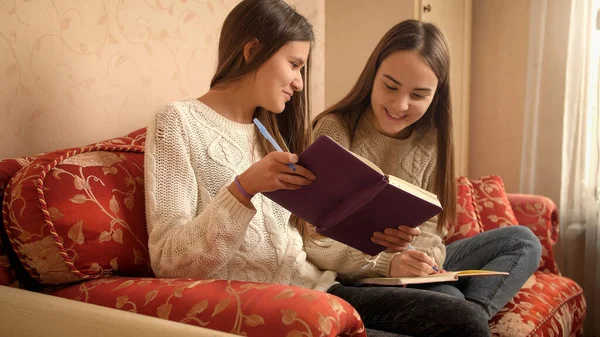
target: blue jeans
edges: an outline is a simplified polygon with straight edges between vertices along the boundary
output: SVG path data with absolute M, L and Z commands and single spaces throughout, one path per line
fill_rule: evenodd
M 541 257 L 541 245 L 539 240 L 529 228 L 522 226 L 504 227 L 481 233 L 475 236 L 454 242 L 446 247 L 446 259 L 444 265 L 444 270 L 453 271 L 471 269 L 483 269 L 510 272 L 508 276 L 471 277 L 461 278 L 457 282 L 438 283 L 415 286 L 414 288 L 424 289 L 447 294 L 462 299 L 466 299 L 482 308 L 488 321 L 510 301 L 537 268 Z
M 369 337 L 396 337 L 405 336 L 422 337 L 453 336 L 486 337 L 490 335 L 487 319 L 482 310 L 475 305 L 463 299 L 440 293 L 424 290 L 400 287 L 360 286 L 348 286 L 339 284 L 331 287 L 328 292 L 349 302 L 359 313 L 366 327 Z

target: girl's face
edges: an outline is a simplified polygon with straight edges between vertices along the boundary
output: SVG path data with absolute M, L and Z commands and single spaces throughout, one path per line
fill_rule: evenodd
M 301 71 L 308 58 L 310 47 L 310 42 L 306 41 L 292 41 L 285 44 L 264 63 L 257 70 L 254 85 L 254 94 L 257 105 L 262 107 L 267 110 L 277 113 L 283 112 L 286 103 L 290 100 L 295 91 L 303 91 L 303 83 Z
M 438 80 L 435 74 L 416 51 L 396 51 L 383 60 L 376 74 L 371 95 L 371 105 L 367 112 L 367 116 L 378 131 L 386 136 L 404 139 L 411 135 L 412 130 L 411 126 L 423 116 L 431 104 L 438 84 Z

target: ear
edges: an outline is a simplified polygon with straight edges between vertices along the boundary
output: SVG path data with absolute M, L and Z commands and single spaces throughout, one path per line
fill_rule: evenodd
M 259 45 L 259 40 L 255 38 L 249 42 L 244 46 L 244 59 L 246 63 L 249 63 L 257 50 Z

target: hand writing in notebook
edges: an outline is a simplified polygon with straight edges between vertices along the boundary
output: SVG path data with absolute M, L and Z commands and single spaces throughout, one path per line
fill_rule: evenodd
M 419 228 L 406 226 L 403 225 L 396 228 L 386 228 L 384 233 L 379 232 L 375 232 L 372 236 L 371 241 L 387 248 L 384 252 L 391 253 L 402 252 L 409 248 L 410 244 L 415 238 L 421 234 L 421 230 Z
M 444 270 L 439 268 L 433 259 L 423 252 L 413 249 L 408 249 L 403 252 L 394 256 L 391 262 L 390 269 L 390 277 L 403 277 L 424 276 L 432 274 L 436 274 L 445 272 Z M 434 267 L 439 270 L 437 272 Z

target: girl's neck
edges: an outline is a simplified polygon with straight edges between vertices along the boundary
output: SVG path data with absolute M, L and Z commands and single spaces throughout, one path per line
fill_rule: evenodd
M 254 116 L 256 105 L 252 103 L 252 96 L 247 87 L 242 85 L 239 83 L 235 83 L 219 88 L 213 88 L 197 99 L 224 117 L 234 122 L 242 124 L 251 124 Z

